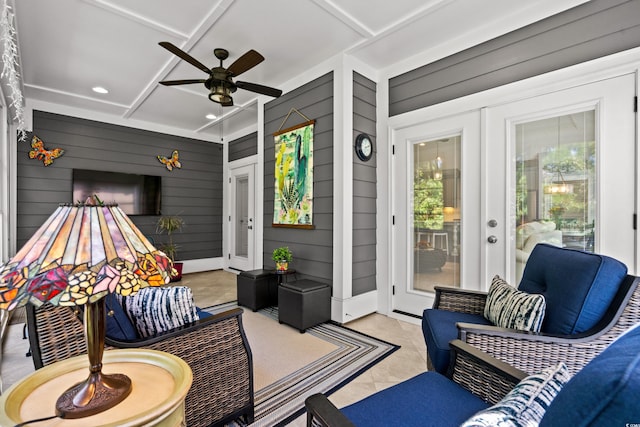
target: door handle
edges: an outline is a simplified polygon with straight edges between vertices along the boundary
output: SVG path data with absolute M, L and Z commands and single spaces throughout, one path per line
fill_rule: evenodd
M 252 230 L 253 227 L 250 225 L 248 227 L 249 230 Z
M 498 241 L 497 237 L 493 235 L 492 235 L 488 237 L 487 240 L 489 243 L 494 244 Z

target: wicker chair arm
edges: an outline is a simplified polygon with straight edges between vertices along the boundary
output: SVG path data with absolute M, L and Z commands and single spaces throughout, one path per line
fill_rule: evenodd
M 450 344 L 452 351 L 452 363 L 447 374 L 452 380 L 475 395 L 492 404 L 497 403 L 523 379 L 528 374 L 484 352 L 459 340 L 453 340 Z
M 563 336 L 506 329 L 492 326 L 463 323 L 458 323 L 459 335 L 461 340 L 517 368 L 530 374 L 536 373 L 547 367 L 561 362 L 565 363 L 571 375 L 575 374 L 591 360 L 601 352 L 615 339 L 615 335 L 610 335 L 600 332 L 593 334 L 580 334 L 569 336 Z
M 238 308 L 202 319 L 196 322 L 150 338 L 131 341 L 106 340 L 108 345 L 119 348 L 145 348 L 167 352 L 179 357 L 189 364 L 193 372 L 194 381 L 186 399 L 187 403 L 186 407 L 187 425 L 192 426 L 224 425 L 241 415 L 246 415 L 248 423 L 253 422 L 254 395 L 253 390 L 253 371 L 252 354 L 242 324 L 242 309 Z
M 433 306 L 434 309 L 439 309 L 474 314 L 483 314 L 487 296 L 487 292 L 472 290 L 468 290 L 456 288 L 436 286 L 435 289 L 436 294 Z
M 452 364 L 447 375 L 451 379 L 475 395 L 492 404 L 497 403 L 523 379 L 527 374 L 459 340 L 454 340 L 450 343 L 452 350 Z M 315 394 L 306 399 L 305 404 L 307 411 L 307 426 L 338 427 L 354 427 L 353 423 L 345 416 L 323 394 Z

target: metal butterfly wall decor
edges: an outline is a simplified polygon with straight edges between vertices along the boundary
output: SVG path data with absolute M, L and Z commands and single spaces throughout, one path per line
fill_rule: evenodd
M 55 148 L 51 150 L 45 149 L 43 141 L 35 135 L 34 135 L 31 142 L 31 146 L 32 148 L 29 152 L 29 158 L 41 160 L 45 166 L 49 166 L 58 158 L 64 154 L 64 150 L 60 148 Z
M 174 150 L 171 157 L 169 158 L 159 155 L 157 157 L 160 162 L 165 165 L 168 170 L 171 171 L 175 168 L 181 168 L 181 164 L 179 160 L 179 155 L 178 150 Z

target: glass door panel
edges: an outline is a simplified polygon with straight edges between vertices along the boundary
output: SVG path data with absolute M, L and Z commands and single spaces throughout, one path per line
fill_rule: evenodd
M 595 109 L 521 123 L 515 125 L 516 159 L 515 193 L 516 233 L 516 282 L 520 281 L 529 254 L 537 243 L 544 243 L 592 252 L 596 244 L 594 230 L 596 225 L 597 185 L 596 167 L 597 161 L 595 138 Z
M 235 224 L 236 228 L 235 235 L 236 240 L 234 250 L 235 251 L 234 255 L 238 257 L 248 257 L 248 237 L 249 231 L 248 194 L 248 176 L 241 176 L 236 178 L 236 220 Z
M 436 285 L 460 287 L 460 199 L 460 180 L 461 176 L 460 161 L 460 134 L 448 137 L 418 142 L 413 144 L 413 224 L 413 271 L 412 290 L 433 292 Z

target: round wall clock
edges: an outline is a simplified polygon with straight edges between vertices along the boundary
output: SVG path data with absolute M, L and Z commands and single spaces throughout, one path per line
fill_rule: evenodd
M 355 150 L 357 155 L 360 160 L 365 161 L 370 160 L 373 154 L 373 143 L 370 137 L 366 134 L 362 133 L 356 137 L 355 146 Z

